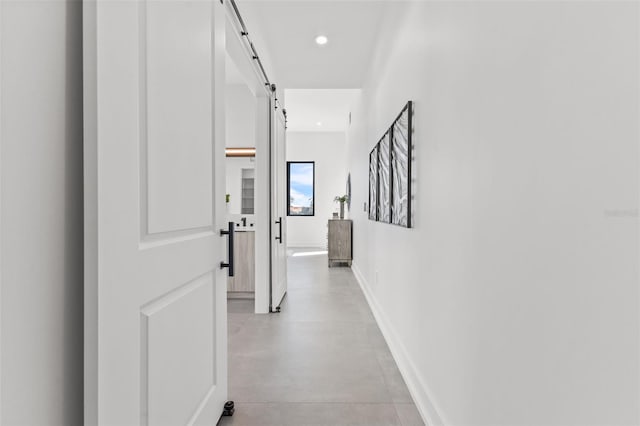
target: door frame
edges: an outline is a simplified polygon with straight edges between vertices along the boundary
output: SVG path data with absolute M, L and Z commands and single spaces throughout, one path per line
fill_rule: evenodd
M 256 224 L 255 237 L 255 305 L 254 312 L 258 314 L 269 313 L 271 309 L 271 277 L 272 273 L 271 254 L 272 226 L 273 222 L 271 214 L 271 157 L 272 121 L 271 106 L 276 97 L 275 86 L 265 80 L 266 76 L 251 42 L 248 37 L 246 29 L 233 0 L 224 1 L 227 16 L 226 53 L 233 59 L 235 64 L 242 75 L 249 89 L 256 99 L 256 114 L 255 139 L 256 143 L 254 201 L 255 208 L 254 219 Z

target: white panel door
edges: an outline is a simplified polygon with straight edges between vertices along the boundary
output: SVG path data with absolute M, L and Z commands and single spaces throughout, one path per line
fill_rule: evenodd
M 287 290 L 286 240 L 286 196 L 287 192 L 286 171 L 286 120 L 282 108 L 273 106 L 272 111 L 272 141 L 271 145 L 272 195 L 271 204 L 272 208 L 273 228 L 272 248 L 271 252 L 272 260 L 271 303 L 273 311 L 278 308 Z
M 101 0 L 84 2 L 85 174 L 85 425 L 214 425 L 227 398 L 226 319 L 226 272 L 219 264 L 227 259 L 226 236 L 220 237 L 220 228 L 226 228 L 224 210 L 224 10 L 219 1 L 183 0 Z

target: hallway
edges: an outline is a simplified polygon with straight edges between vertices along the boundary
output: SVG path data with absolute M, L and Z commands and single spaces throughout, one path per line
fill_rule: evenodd
M 236 411 L 233 417 L 221 419 L 219 425 L 330 425 L 393 425 L 410 426 L 423 424 L 388 348 L 351 270 L 343 267 L 328 268 L 325 252 L 295 249 L 288 256 L 289 289 L 280 314 L 253 315 L 253 301 L 235 300 L 229 302 L 229 399 L 235 401 Z

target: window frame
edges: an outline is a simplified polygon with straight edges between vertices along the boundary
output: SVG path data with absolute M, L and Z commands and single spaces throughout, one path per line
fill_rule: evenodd
M 286 180 L 287 190 L 286 209 L 286 213 L 288 217 L 314 217 L 316 204 L 315 203 L 315 190 L 316 186 L 315 179 L 315 161 L 287 161 L 286 166 Z M 290 182 L 290 178 L 291 164 L 311 164 L 312 166 L 313 181 L 312 182 L 312 201 L 313 209 L 311 214 L 291 214 L 291 200 L 290 191 L 291 187 Z

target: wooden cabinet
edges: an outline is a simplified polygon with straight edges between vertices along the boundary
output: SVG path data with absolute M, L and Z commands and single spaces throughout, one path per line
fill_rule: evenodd
M 253 298 L 255 294 L 255 232 L 245 231 L 235 231 L 234 252 L 234 277 L 228 277 L 228 298 Z
M 330 219 L 328 222 L 328 263 L 330 267 L 333 262 L 347 262 L 351 267 L 352 257 L 352 221 L 348 220 Z

